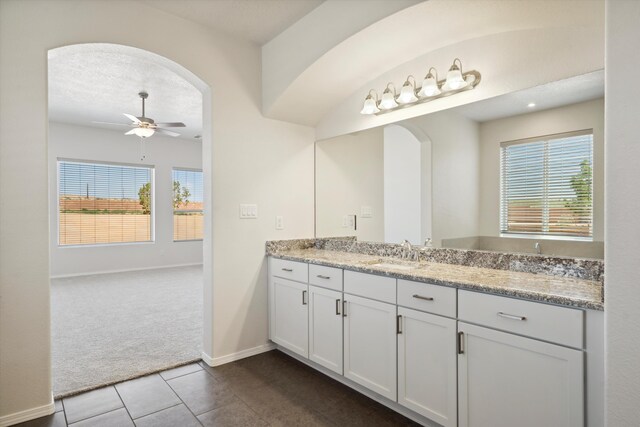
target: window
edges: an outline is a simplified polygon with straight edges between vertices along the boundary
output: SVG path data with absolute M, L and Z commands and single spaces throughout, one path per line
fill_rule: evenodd
M 130 166 L 100 163 L 91 163 L 65 160 L 58 162 L 59 176 L 59 245 L 102 244 L 132 242 L 147 242 L 152 240 L 152 187 L 153 169 L 148 167 Z
M 593 203 L 592 190 L 593 179 L 592 166 L 593 137 L 592 130 L 589 130 L 503 143 L 501 145 L 501 201 L 500 226 L 502 234 L 525 234 L 572 237 L 591 240 L 592 236 Z
M 174 241 L 202 240 L 203 236 L 203 176 L 202 171 L 185 169 L 173 169 L 173 237 Z

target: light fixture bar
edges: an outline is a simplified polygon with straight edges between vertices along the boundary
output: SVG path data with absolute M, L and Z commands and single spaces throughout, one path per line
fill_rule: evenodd
M 474 89 L 481 81 L 481 74 L 475 70 L 463 72 L 462 75 L 463 79 L 469 83 L 464 87 L 459 89 L 443 91 L 440 94 L 428 97 L 420 98 L 416 101 L 404 104 L 400 104 L 396 107 L 384 110 L 383 108 L 378 112 L 373 113 L 373 115 L 380 115 L 385 114 L 402 109 L 425 103 L 462 92 Z M 442 88 L 446 82 L 446 78 L 437 81 L 438 88 Z M 417 87 L 416 92 L 420 93 L 421 87 Z
M 474 89 L 481 82 L 481 74 L 475 70 L 463 72 L 461 59 L 455 58 L 448 71 L 445 79 L 438 80 L 438 74 L 436 69 L 431 67 L 422 81 L 421 87 L 417 87 L 416 79 L 412 75 L 408 75 L 398 95 L 394 83 L 389 82 L 379 100 L 377 94 L 372 88 L 367 96 L 360 113 L 364 115 L 379 115 L 431 101 L 465 91 Z

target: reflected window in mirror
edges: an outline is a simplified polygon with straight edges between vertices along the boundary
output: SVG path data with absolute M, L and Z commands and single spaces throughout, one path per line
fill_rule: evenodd
M 555 135 L 501 143 L 500 231 L 502 236 L 537 236 L 560 239 L 593 240 L 593 130 L 586 130 Z

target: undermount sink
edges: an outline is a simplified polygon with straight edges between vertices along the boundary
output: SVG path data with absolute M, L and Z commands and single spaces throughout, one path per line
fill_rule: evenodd
M 406 271 L 418 268 L 420 266 L 416 263 L 411 263 L 413 264 L 398 262 L 387 261 L 379 260 L 381 261 L 370 262 L 366 264 L 370 266 L 374 267 L 386 269 L 390 269 Z

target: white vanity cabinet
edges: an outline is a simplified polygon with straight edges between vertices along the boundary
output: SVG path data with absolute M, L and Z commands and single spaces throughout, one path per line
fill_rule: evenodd
M 400 319 L 400 327 L 398 337 L 398 403 L 446 427 L 455 427 L 457 423 L 457 393 L 456 324 L 457 320 L 409 309 L 398 306 L 398 315 Z
M 459 290 L 459 318 L 476 324 L 458 322 L 459 340 L 458 379 L 459 422 L 461 427 L 510 427 L 516 425 L 520 427 L 584 427 L 584 351 L 567 346 L 578 344 L 582 346 L 582 321 L 583 311 Z M 554 344 L 529 337 L 534 337 L 560 343 Z M 503 332 L 478 325 L 485 325 L 507 331 Z M 546 329 L 540 326 L 545 323 L 549 323 Z
M 309 359 L 341 375 L 343 371 L 343 336 L 342 293 L 337 291 L 309 285 Z
M 352 295 L 345 295 L 344 320 L 344 373 L 345 377 L 391 400 L 396 400 L 396 305 Z
M 272 341 L 304 357 L 308 357 L 308 285 L 277 277 L 272 277 L 269 283 L 270 309 L 270 337 Z

